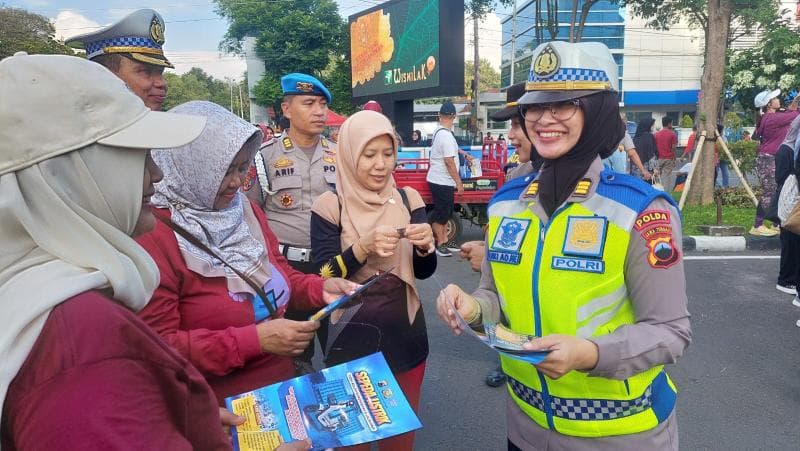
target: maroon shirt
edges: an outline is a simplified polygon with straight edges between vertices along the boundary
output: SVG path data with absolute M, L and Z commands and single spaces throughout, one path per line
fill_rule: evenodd
M 67 300 L 52 310 L 31 352 L 10 386 L 5 401 L 2 418 L 2 450 L 78 450 L 93 449 L 116 450 L 207 450 L 230 449 L 230 439 L 223 434 L 214 394 L 198 371 L 163 341 L 134 314 L 97 292 L 86 292 Z
M 226 280 L 222 277 L 206 277 L 189 270 L 181 254 L 174 231 L 160 221 L 156 221 L 154 230 L 137 238 L 138 243 L 152 256 L 159 268 L 161 281 L 150 302 L 138 315 L 181 354 L 200 370 L 217 395 L 221 406 L 225 398 L 294 377 L 295 371 L 290 357 L 263 353 L 257 335 L 255 313 L 251 302 L 234 299 L 228 289 Z M 278 240 L 267 226 L 264 212 L 253 203 L 253 209 L 261 227 L 274 271 L 280 271 L 287 284 L 290 305 L 310 309 L 326 305 L 322 296 L 323 279 L 315 275 L 307 275 L 293 269 L 278 250 Z M 168 217 L 169 211 L 164 209 L 154 209 L 155 214 Z M 286 306 L 284 304 L 277 312 L 281 317 Z
M 775 155 L 786 136 L 792 121 L 800 114 L 800 111 L 785 111 L 765 114 L 760 121 L 755 134 L 760 139 L 760 145 L 758 150 L 758 154 Z
M 674 131 L 667 128 L 663 128 L 654 134 L 658 155 L 658 159 L 674 159 L 675 155 L 673 150 L 677 143 L 677 137 Z

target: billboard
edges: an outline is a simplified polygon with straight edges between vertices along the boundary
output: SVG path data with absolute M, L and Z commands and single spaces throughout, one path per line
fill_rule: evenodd
M 377 6 L 349 17 L 351 76 L 353 98 L 357 100 L 374 99 L 387 96 L 394 100 L 408 100 L 417 97 L 444 95 L 462 95 L 464 90 L 463 84 L 464 56 L 463 1 L 445 0 L 395 0 Z

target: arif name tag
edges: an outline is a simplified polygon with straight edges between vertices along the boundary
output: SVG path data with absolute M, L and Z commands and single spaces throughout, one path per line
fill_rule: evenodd
M 554 269 L 595 273 L 602 274 L 604 271 L 604 262 L 601 260 L 582 258 L 568 257 L 554 256 L 552 259 L 552 268 Z

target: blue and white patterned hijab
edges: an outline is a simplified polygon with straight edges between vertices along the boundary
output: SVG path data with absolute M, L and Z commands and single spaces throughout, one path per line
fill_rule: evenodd
M 246 148 L 251 162 L 261 143 L 261 132 L 255 127 L 217 104 L 205 101 L 191 101 L 175 107 L 170 112 L 207 117 L 206 127 L 199 137 L 191 143 L 181 147 L 163 150 L 153 150 L 152 157 L 164 173 L 163 180 L 155 186 L 156 192 L 151 201 L 155 206 L 170 209 L 172 221 L 186 230 L 227 262 L 262 286 L 268 281 L 271 273 L 263 238 L 254 236 L 260 229 L 250 231 L 255 219 L 248 200 L 240 190 L 229 205 L 223 210 L 215 210 L 213 206 L 221 184 L 230 165 L 239 151 Z M 177 241 L 189 269 L 199 274 L 210 277 L 227 277 L 230 292 L 253 292 L 251 288 L 220 261 L 176 234 Z

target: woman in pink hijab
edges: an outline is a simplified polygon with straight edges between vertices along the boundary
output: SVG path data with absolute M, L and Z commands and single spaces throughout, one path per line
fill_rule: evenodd
M 324 193 L 314 204 L 311 221 L 312 259 L 323 277 L 343 277 L 358 283 L 364 283 L 377 273 L 390 272 L 388 276 L 375 283 L 362 296 L 363 302 L 332 315 L 323 347 L 326 365 L 330 366 L 377 352 L 382 351 L 411 406 L 417 411 L 428 350 L 426 326 L 415 280 L 429 277 L 437 269 L 431 228 L 427 221 L 424 202 L 416 191 L 409 188 L 397 189 L 392 174 L 397 157 L 398 142 L 389 119 L 377 112 L 365 110 L 351 116 L 342 126 L 337 157 L 337 193 Z M 413 446 L 413 432 L 379 441 L 380 450 L 410 450 Z

